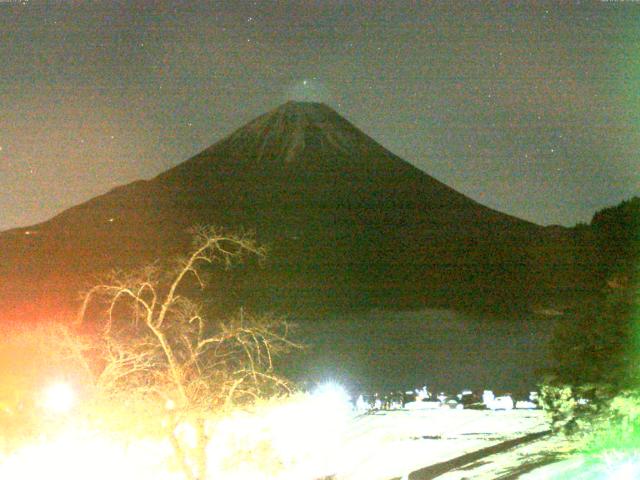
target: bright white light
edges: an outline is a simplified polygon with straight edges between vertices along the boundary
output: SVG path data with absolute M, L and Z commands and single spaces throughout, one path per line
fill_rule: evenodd
M 335 384 L 326 384 L 319 387 L 314 394 L 297 394 L 287 398 L 258 403 L 244 411 L 238 410 L 224 417 L 212 417 L 205 422 L 208 478 L 223 478 L 227 480 L 312 480 L 338 474 L 346 468 L 349 453 L 344 448 L 350 422 L 354 415 L 352 406 L 344 389 Z M 84 480 L 181 480 L 185 477 L 180 471 L 169 440 L 160 438 L 121 437 L 106 430 L 90 428 L 74 417 L 63 430 L 53 436 L 47 435 L 4 458 L 0 451 L 0 480 L 23 480 L 47 479 Z M 61 404 L 73 405 L 74 396 L 68 385 L 59 383 L 47 389 L 41 406 L 54 411 L 63 411 Z M 191 460 L 197 434 L 192 424 L 186 421 L 179 424 L 175 431 Z
M 184 477 L 177 472 L 170 472 L 162 462 L 172 454 L 170 444 L 148 441 L 136 441 L 129 444 L 118 443 L 99 433 L 86 431 L 69 430 L 52 439 L 30 445 L 16 452 L 9 457 L 0 460 L 0 478 L 9 480 L 30 480 L 53 479 L 78 480 L 179 480 Z
M 350 400 L 349 396 L 345 389 L 339 384 L 331 382 L 327 382 L 317 386 L 312 395 L 316 398 L 328 403 L 343 406 L 349 404 Z
M 232 480 L 309 480 L 328 477 L 337 473 L 340 469 L 347 430 L 354 413 L 345 391 L 336 384 L 326 384 L 319 387 L 311 394 L 301 394 L 256 407 L 256 411 L 238 412 L 212 425 L 208 433 L 210 440 L 207 450 L 207 459 L 212 478 L 222 478 Z
M 57 383 L 50 386 L 45 390 L 44 395 L 43 405 L 46 410 L 53 413 L 62 414 L 67 413 L 72 409 L 76 402 L 76 397 L 73 389 L 68 383 Z

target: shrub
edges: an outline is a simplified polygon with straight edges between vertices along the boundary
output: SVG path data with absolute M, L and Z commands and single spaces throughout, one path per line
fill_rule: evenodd
M 617 392 L 611 386 L 594 384 L 579 386 L 545 384 L 541 388 L 541 405 L 549 417 L 552 428 L 555 432 L 565 435 L 570 440 L 573 449 L 589 452 L 599 452 L 637 449 L 640 444 L 640 391 L 628 390 Z

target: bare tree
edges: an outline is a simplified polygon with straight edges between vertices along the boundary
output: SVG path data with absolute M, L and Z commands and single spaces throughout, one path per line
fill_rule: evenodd
M 128 274 L 116 273 L 86 293 L 78 318 L 81 323 L 87 320 L 88 307 L 95 301 L 102 301 L 106 307 L 104 326 L 102 332 L 104 365 L 96 379 L 97 391 L 104 397 L 121 402 L 163 405 L 168 419 L 167 431 L 182 469 L 189 480 L 205 479 L 207 470 L 205 450 L 207 443 L 205 419 L 212 412 L 268 394 L 277 394 L 291 390 L 289 384 L 274 372 L 273 363 L 274 356 L 297 346 L 288 339 L 289 327 L 283 319 L 275 316 L 252 316 L 241 311 L 232 317 L 216 321 L 206 318 L 202 304 L 189 299 L 183 292 L 191 279 L 202 289 L 205 285 L 201 266 L 218 263 L 226 268 L 248 256 L 264 257 L 265 252 L 250 235 L 230 235 L 209 226 L 196 229 L 193 248 L 188 256 L 178 262 L 176 267 L 167 272 L 155 265 Z M 177 432 L 177 427 L 187 421 L 196 431 L 196 447 L 187 447 Z

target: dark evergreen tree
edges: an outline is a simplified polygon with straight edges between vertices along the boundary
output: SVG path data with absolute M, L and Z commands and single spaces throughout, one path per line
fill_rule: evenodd
M 553 344 L 553 350 L 557 364 L 553 372 L 555 379 L 564 384 L 581 385 L 592 383 L 609 384 L 616 390 L 638 386 L 640 379 L 637 366 L 640 359 L 640 303 L 638 294 L 640 285 L 640 198 L 636 197 L 615 207 L 603 209 L 595 214 L 589 227 L 597 252 L 596 260 L 592 266 L 592 273 L 600 285 L 600 294 L 581 303 L 566 314 L 566 320 L 558 331 Z

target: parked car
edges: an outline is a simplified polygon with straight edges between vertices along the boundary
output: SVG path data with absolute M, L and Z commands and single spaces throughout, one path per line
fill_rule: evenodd
M 514 403 L 512 397 L 509 395 L 505 395 L 503 396 L 497 396 L 491 401 L 487 405 L 489 409 L 494 410 L 512 410 L 514 407 Z

